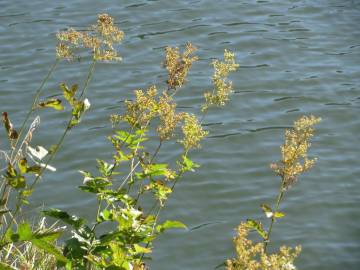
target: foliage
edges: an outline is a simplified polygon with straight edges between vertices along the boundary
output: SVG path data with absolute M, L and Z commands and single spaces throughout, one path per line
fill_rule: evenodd
M 159 90 L 156 85 L 149 86 L 146 90 L 138 89 L 134 91 L 134 99 L 125 101 L 124 112 L 110 116 L 113 132 L 107 137 L 113 148 L 113 154 L 106 159 L 97 159 L 93 171 L 80 171 L 83 181 L 80 190 L 96 197 L 97 206 L 90 221 L 61 209 L 47 208 L 41 214 L 67 226 L 63 227 L 45 225 L 45 219 L 37 226 L 31 226 L 22 214 L 25 205 L 30 204 L 29 199 L 46 170 L 56 171 L 50 164 L 71 129 L 79 125 L 90 105 L 86 93 L 98 61 L 121 61 L 115 46 L 124 39 L 124 34 L 115 24 L 113 18 L 106 14 L 100 14 L 97 23 L 80 32 L 72 28 L 57 34 L 56 60 L 37 90 L 29 111 L 19 129 L 15 128 L 7 112 L 3 112 L 2 116 L 10 150 L 0 152 L 7 163 L 3 170 L 0 194 L 0 269 L 76 269 L 145 270 L 152 251 L 154 239 L 169 229 L 187 229 L 186 225 L 176 220 L 159 221 L 159 217 L 175 187 L 185 173 L 194 172 L 199 166 L 190 157 L 191 151 L 200 148 L 201 141 L 209 134 L 203 128 L 202 121 L 212 106 L 226 106 L 233 88 L 228 76 L 238 68 L 234 53 L 224 50 L 224 60 L 217 59 L 212 62 L 214 70 L 212 78 L 213 90 L 204 94 L 205 101 L 198 114 L 177 110 L 176 93 L 185 85 L 188 72 L 197 60 L 196 49 L 191 43 L 187 43 L 183 52 L 177 47 L 166 47 L 163 65 L 168 75 L 166 89 Z M 282 148 L 282 161 L 272 167 L 281 178 L 280 192 L 274 209 L 263 203 L 262 209 L 271 222 L 267 231 L 259 221 L 249 220 L 238 227 L 239 234 L 234 240 L 238 254 L 238 258 L 225 262 L 229 270 L 252 269 L 293 269 L 293 261 L 300 251 L 284 247 L 276 254 L 268 254 L 266 250 L 274 220 L 286 215 L 278 209 L 284 193 L 296 180 L 299 174 L 309 169 L 316 161 L 307 157 L 309 140 L 313 134 L 313 126 L 320 120 L 314 117 L 303 117 L 295 123 L 294 129 L 286 132 L 285 144 Z M 70 86 L 63 82 L 59 84 L 62 98 L 41 99 L 44 86 L 61 59 L 72 60 L 82 57 L 86 52 L 90 53 L 92 61 L 82 87 L 76 84 Z M 51 147 L 37 146 L 32 145 L 32 138 L 41 121 L 37 115 L 26 132 L 25 127 L 35 111 L 44 109 L 65 110 L 64 102 L 69 104 L 68 121 L 57 143 Z M 159 156 L 165 143 L 175 147 L 178 154 L 175 162 L 167 162 Z M 250 229 L 256 230 L 263 239 L 263 243 L 254 244 L 246 238 Z M 154 149 L 152 142 L 158 142 L 158 146 Z

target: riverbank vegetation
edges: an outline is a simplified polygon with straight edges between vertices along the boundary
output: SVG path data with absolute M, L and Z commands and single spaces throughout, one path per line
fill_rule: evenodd
M 45 207 L 35 224 L 23 217 L 24 206 L 31 205 L 30 197 L 41 181 L 45 181 L 45 171 L 55 171 L 56 164 L 51 164 L 70 131 L 79 125 L 92 104 L 87 97 L 87 90 L 98 62 L 122 61 L 116 48 L 125 36 L 108 14 L 99 14 L 96 24 L 82 31 L 70 28 L 57 34 L 56 59 L 36 92 L 28 113 L 22 123 L 13 123 L 7 112 L 2 113 L 5 134 L 9 142 L 9 149 L 0 152 L 7 165 L 2 171 L 0 198 L 0 269 L 103 269 L 136 270 L 147 269 L 155 238 L 169 229 L 187 229 L 186 225 L 177 220 L 158 221 L 161 213 L 184 174 L 196 173 L 200 166 L 191 159 L 191 153 L 201 148 L 201 141 L 209 134 L 203 127 L 204 118 L 215 107 L 224 107 L 229 101 L 234 87 L 228 77 L 239 68 L 234 53 L 225 49 L 222 58 L 214 60 L 211 64 L 214 70 L 212 77 L 213 89 L 204 93 L 204 99 L 197 114 L 178 109 L 176 95 L 187 82 L 187 76 L 193 65 L 198 60 L 196 47 L 189 42 L 181 47 L 166 47 L 162 64 L 167 75 L 166 89 L 151 84 L 145 89 L 134 90 L 134 99 L 126 101 L 122 112 L 109 116 L 114 131 L 106 138 L 112 146 L 113 151 L 106 160 L 98 158 L 92 171 L 84 171 L 79 168 L 83 183 L 78 187 L 81 191 L 92 194 L 97 203 L 96 209 L 92 209 L 93 217 L 90 221 L 64 210 Z M 273 207 L 266 204 L 261 206 L 269 223 L 267 231 L 259 220 L 249 220 L 240 224 L 234 241 L 237 257 L 225 261 L 223 266 L 230 270 L 253 269 L 295 269 L 294 260 L 300 253 L 300 248 L 281 247 L 278 253 L 270 254 L 267 249 L 275 222 L 286 215 L 279 208 L 286 192 L 297 180 L 299 175 L 313 166 L 316 160 L 308 158 L 307 153 L 314 130 L 313 126 L 321 120 L 313 116 L 305 116 L 295 121 L 293 128 L 285 132 L 285 141 L 281 149 L 282 156 L 281 161 L 270 166 L 280 178 L 279 194 Z M 91 59 L 87 76 L 78 84 L 69 85 L 65 82 L 59 82 L 60 98 L 43 98 L 45 85 L 61 61 L 73 61 L 77 59 L 89 59 L 89 54 Z M 70 108 L 67 123 L 55 146 L 32 145 L 32 138 L 40 123 L 40 117 L 35 115 L 38 110 L 65 110 L 65 105 Z M 166 157 L 159 158 L 165 144 L 172 146 L 177 154 L 176 160 L 166 162 Z M 261 239 L 256 243 L 248 239 L 250 231 L 257 231 Z

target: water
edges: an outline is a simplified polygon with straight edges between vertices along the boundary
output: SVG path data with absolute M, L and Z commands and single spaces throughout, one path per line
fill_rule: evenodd
M 56 174 L 48 174 L 34 195 L 32 202 L 38 209 L 44 204 L 91 216 L 94 200 L 74 188 L 82 181 L 76 170 L 92 168 L 95 158 L 108 158 L 110 149 L 105 137 L 111 129 L 107 116 L 120 110 L 123 100 L 132 96 L 132 90 L 156 83 L 163 85 L 165 74 L 160 65 L 165 45 L 182 45 L 189 40 L 199 48 L 200 61 L 194 66 L 189 78 L 191 82 L 178 96 L 178 102 L 196 112 L 201 102 L 202 91 L 210 87 L 211 57 L 220 57 L 224 47 L 236 51 L 241 68 L 232 78 L 236 89 L 228 108 L 211 113 L 206 119 L 211 136 L 203 143 L 203 150 L 193 154 L 194 159 L 203 166 L 196 175 L 187 175 L 179 185 L 162 217 L 181 220 L 195 230 L 170 232 L 156 241 L 152 269 L 212 269 L 233 253 L 231 239 L 237 224 L 246 218 L 260 216 L 260 203 L 273 201 L 277 190 L 278 180 L 269 169 L 268 163 L 278 160 L 284 129 L 300 115 L 311 114 L 323 117 L 310 153 L 320 158 L 315 168 L 301 178 L 299 182 L 286 196 L 283 207 L 288 217 L 276 224 L 273 237 L 278 242 L 290 245 L 301 244 L 304 250 L 297 262 L 299 269 L 310 270 L 358 269 L 360 261 L 359 189 L 360 177 L 359 157 L 360 107 L 360 4 L 357 0 L 281 1 L 212 1 L 208 0 L 188 1 L 92 1 L 17 1 L 1 0 L 0 5 L 0 111 L 8 111 L 15 123 L 19 125 L 27 110 L 34 92 L 54 59 L 55 32 L 70 26 L 82 28 L 93 22 L 97 13 L 109 12 L 127 35 L 120 49 L 124 61 L 120 64 L 99 64 L 88 93 L 93 106 L 81 125 L 71 133 L 54 162 L 58 169 Z M 42 125 L 35 138 L 35 142 L 48 145 L 55 143 L 66 120 L 66 113 L 48 111 L 41 113 Z M 59 93 L 57 85 L 60 81 L 75 83 L 86 75 L 87 62 L 60 65 L 46 87 L 49 96 Z M 165 148 L 164 157 L 171 156 L 171 151 Z M 2 139 L 1 148 L 7 147 Z

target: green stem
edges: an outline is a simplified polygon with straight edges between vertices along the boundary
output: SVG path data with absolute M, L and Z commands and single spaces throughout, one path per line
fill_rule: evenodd
M 270 243 L 270 237 L 272 232 L 274 221 L 275 223 L 275 216 L 274 216 L 276 212 L 278 212 L 280 205 L 280 203 L 283 197 L 284 193 L 284 187 L 283 189 L 284 183 L 284 179 L 283 177 L 280 186 L 278 195 L 276 201 L 275 210 L 274 208 L 273 214 L 271 218 L 271 221 L 268 232 L 267 237 L 264 241 L 264 252 L 266 253 L 267 248 L 269 241 Z
M 16 148 L 20 138 L 22 134 L 26 123 L 30 117 L 34 109 L 35 104 L 37 103 L 43 88 L 45 84 L 48 80 L 51 74 L 52 74 L 56 67 L 59 62 L 59 59 L 56 59 L 54 63 L 51 67 L 44 79 L 42 81 L 39 87 L 36 91 L 32 104 L 23 122 L 19 131 L 18 137 L 14 145 L 14 149 L 11 154 L 10 160 L 12 161 L 13 157 L 14 159 L 14 154 L 17 153 Z
M 58 150 L 62 144 L 67 134 L 71 128 L 71 124 L 73 117 L 74 116 L 71 116 L 64 131 L 57 144 L 56 147 L 45 164 L 45 165 L 33 182 L 30 186 L 29 189 L 30 190 L 34 189 L 35 186 L 39 180 L 49 164 L 53 159 Z M 16 208 L 12 218 L 8 224 L 1 238 L 0 242 L 3 242 L 5 236 L 10 227 L 12 226 L 16 218 L 16 217 L 20 210 L 22 205 L 23 205 L 22 196 L 21 197 L 19 193 L 18 199 L 16 204 Z M 84 86 L 80 96 L 81 97 L 85 94 L 90 81 L 92 77 L 95 66 L 96 61 L 94 60 L 91 65 L 89 69 L 88 75 L 84 84 Z

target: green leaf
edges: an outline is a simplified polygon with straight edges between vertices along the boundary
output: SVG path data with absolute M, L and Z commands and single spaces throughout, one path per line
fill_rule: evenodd
M 0 262 L 0 269 L 3 270 L 15 270 L 17 269 L 13 268 L 7 264 Z
M 32 236 L 34 236 L 34 238 L 43 240 L 47 242 L 53 242 L 57 240 L 62 234 L 62 232 L 60 231 L 50 231 L 48 232 L 40 233 L 36 233 Z
M 52 208 L 48 210 L 42 211 L 42 213 L 47 216 L 59 219 L 64 222 L 72 226 L 77 229 L 79 229 L 85 222 L 85 220 L 74 215 L 70 216 L 67 212 Z
M 25 182 L 25 178 L 15 170 L 13 166 L 9 163 L 7 169 L 7 173 L 6 171 L 5 177 L 7 181 L 10 186 L 16 189 L 24 188 L 26 186 Z
M 162 232 L 168 229 L 180 228 L 187 229 L 187 226 L 181 222 L 180 221 L 176 221 L 168 220 L 164 222 L 164 223 L 157 226 L 156 227 L 157 232 L 161 233 Z
M 275 212 L 274 215 L 275 218 L 281 218 L 285 216 L 285 213 L 281 212 Z
M 54 245 L 53 244 L 42 239 L 31 239 L 30 242 L 40 249 L 41 249 L 55 256 L 56 259 L 63 262 L 67 262 L 68 261 L 59 249 Z
M 38 107 L 43 108 L 48 108 L 50 107 L 55 109 L 56 110 L 63 110 L 64 108 L 62 104 L 61 105 L 62 101 L 59 99 L 52 98 L 38 104 Z
M 27 198 L 28 197 L 33 193 L 33 189 L 24 189 L 26 190 L 22 190 L 20 193 L 23 198 Z
M 76 125 L 80 122 L 81 118 L 85 111 L 89 109 L 90 105 L 90 103 L 88 99 L 84 99 L 83 101 L 79 100 L 81 101 L 78 100 L 74 102 L 73 107 L 72 113 L 73 119 L 72 119 L 70 124 L 70 128 Z
M 182 157 L 183 159 L 181 165 L 181 171 L 183 172 L 190 171 L 194 172 L 195 170 L 193 169 L 201 167 L 199 166 L 201 165 L 194 163 L 191 159 L 190 160 L 187 156 L 183 155 Z
M 98 169 L 99 171 L 102 175 L 107 177 L 110 176 L 114 167 L 114 164 L 110 164 L 103 160 L 97 159 Z
M 144 174 L 148 176 L 154 177 L 155 176 L 162 176 L 167 175 L 169 171 L 167 167 L 168 167 L 168 164 L 148 164 L 144 169 Z
M 255 229 L 263 239 L 267 239 L 268 236 L 266 231 L 263 228 L 261 223 L 256 221 L 252 219 L 248 219 L 247 222 L 247 226 L 252 229 Z
M 39 173 L 41 173 L 41 169 L 42 169 L 40 166 L 36 165 L 32 166 L 27 168 L 27 173 L 41 174 Z M 50 165 L 46 166 L 49 167 L 49 166 Z
M 64 97 L 68 101 L 71 106 L 73 106 L 76 99 L 75 96 L 76 92 L 78 88 L 78 85 L 76 84 L 72 85 L 70 90 L 65 83 L 61 83 L 60 86 L 61 90 L 62 89 Z
M 134 244 L 135 253 L 138 254 L 144 253 L 145 254 L 150 253 L 153 251 L 149 248 L 148 248 L 141 246 L 137 244 Z
M 23 158 L 19 160 L 18 163 L 18 167 L 21 173 L 23 174 L 27 172 L 27 168 L 28 166 L 26 158 Z
M 105 209 L 101 212 L 100 213 L 99 218 L 101 222 L 104 221 L 114 220 L 113 219 L 113 215 L 112 211 L 110 211 L 106 209 Z
M 28 241 L 32 239 L 33 235 L 32 231 L 31 230 L 30 224 L 26 223 L 19 224 L 17 232 L 19 236 L 19 240 L 24 241 Z

